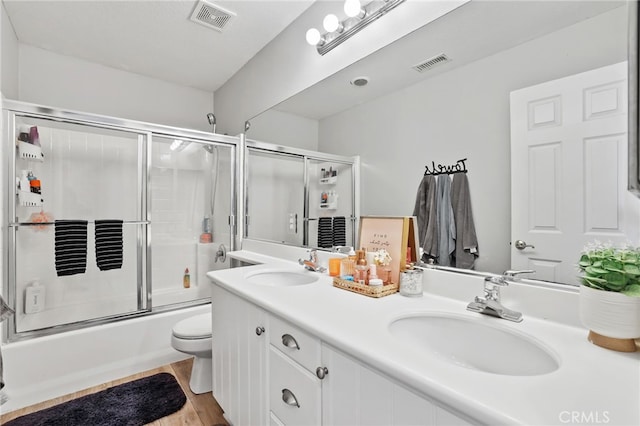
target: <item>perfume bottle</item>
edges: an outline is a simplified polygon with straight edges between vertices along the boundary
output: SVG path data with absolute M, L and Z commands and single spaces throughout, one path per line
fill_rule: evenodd
M 348 254 L 348 257 L 342 259 L 340 267 L 340 275 L 343 277 L 350 277 L 354 278 L 355 270 L 355 265 L 356 253 L 352 248 Z
M 369 266 L 366 259 L 366 252 L 363 248 L 363 250 L 357 250 L 357 259 L 355 267 L 356 271 L 354 277 L 357 282 L 361 284 L 368 284 L 368 278 Z

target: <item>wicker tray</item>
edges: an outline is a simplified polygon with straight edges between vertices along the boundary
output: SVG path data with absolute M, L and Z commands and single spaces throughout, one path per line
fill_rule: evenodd
M 356 283 L 358 282 L 343 280 L 334 276 L 333 281 L 333 286 L 339 288 L 371 297 L 378 298 L 396 293 L 399 287 L 398 284 L 393 283 L 381 286 L 372 286 Z

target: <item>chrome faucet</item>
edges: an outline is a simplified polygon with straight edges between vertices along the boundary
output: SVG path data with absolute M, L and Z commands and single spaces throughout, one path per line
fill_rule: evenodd
M 307 260 L 302 259 L 298 259 L 299 265 L 304 265 L 305 269 L 310 271 L 323 273 L 326 272 L 326 268 L 318 265 L 317 249 L 311 249 L 308 251 L 309 255 L 309 259 Z
M 500 288 L 509 285 L 509 280 L 516 281 L 517 275 L 525 273 L 533 273 L 533 270 L 525 270 L 521 271 L 507 270 L 503 275 L 486 277 L 484 280 L 484 298 L 476 296 L 474 301 L 467 305 L 467 310 L 481 313 L 516 322 L 521 322 L 523 318 L 521 313 L 508 309 L 501 304 L 500 295 Z

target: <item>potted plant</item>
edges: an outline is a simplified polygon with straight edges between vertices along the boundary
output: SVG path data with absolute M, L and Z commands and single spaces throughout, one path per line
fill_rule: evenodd
M 640 248 L 628 247 L 615 247 L 610 244 L 596 242 L 588 245 L 582 253 L 578 266 L 583 273 L 581 277 L 582 283 L 580 287 L 580 317 L 582 322 L 590 331 L 588 339 L 595 344 L 610 349 L 627 352 L 635 352 L 637 347 L 634 339 L 640 338 Z

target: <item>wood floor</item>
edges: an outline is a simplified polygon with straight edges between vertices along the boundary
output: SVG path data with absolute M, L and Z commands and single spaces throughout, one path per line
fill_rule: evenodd
M 193 358 L 143 372 L 77 392 L 43 402 L 7 413 L 0 416 L 0 425 L 15 418 L 59 404 L 67 401 L 103 390 L 107 388 L 144 377 L 163 372 L 173 374 L 187 397 L 187 401 L 183 407 L 175 413 L 150 423 L 151 426 L 176 426 L 180 425 L 199 426 L 229 426 L 223 416 L 223 411 L 210 393 L 197 395 L 192 393 L 189 387 L 189 379 Z

